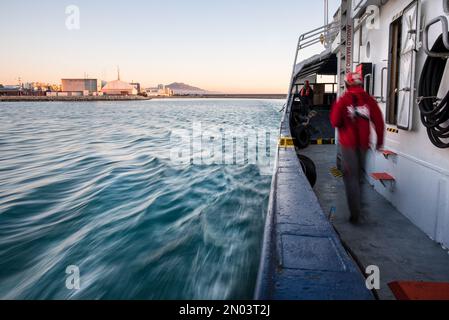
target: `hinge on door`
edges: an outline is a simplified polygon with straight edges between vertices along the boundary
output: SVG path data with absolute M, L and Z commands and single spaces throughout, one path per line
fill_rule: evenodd
M 395 91 L 395 93 L 404 92 L 411 92 L 411 88 L 407 87 L 405 88 L 400 89 L 396 88 Z

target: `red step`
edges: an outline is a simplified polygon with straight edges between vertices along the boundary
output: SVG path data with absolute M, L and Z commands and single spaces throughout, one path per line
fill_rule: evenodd
M 395 181 L 395 178 L 389 174 L 387 173 L 372 173 L 371 176 L 374 179 L 378 181 Z
M 449 283 L 441 283 L 419 282 L 405 282 L 399 281 L 397 282 L 393 282 L 388 284 L 393 293 L 398 300 L 445 300 L 449 301 Z
M 382 150 L 382 153 L 386 159 L 387 158 L 390 156 L 394 156 L 398 155 L 394 152 L 390 150 Z

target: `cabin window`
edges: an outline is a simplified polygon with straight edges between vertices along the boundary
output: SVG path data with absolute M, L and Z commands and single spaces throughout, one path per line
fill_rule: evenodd
M 399 129 L 410 130 L 412 121 L 411 117 L 414 103 L 415 87 L 415 71 L 416 57 L 419 16 L 419 1 L 414 1 L 411 5 L 406 8 L 402 13 L 397 16 L 390 26 L 389 53 L 389 71 L 386 122 L 392 125 L 397 125 Z

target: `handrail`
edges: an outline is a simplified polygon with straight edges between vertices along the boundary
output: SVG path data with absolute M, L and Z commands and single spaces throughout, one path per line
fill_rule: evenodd
M 388 67 L 383 67 L 381 71 L 381 98 L 380 96 L 381 101 L 379 102 L 383 103 L 387 103 L 386 102 L 384 94 L 384 85 L 385 81 L 384 76 L 385 72 L 383 72 L 388 70 Z
M 448 34 L 449 26 L 447 18 L 444 16 L 440 16 L 436 18 L 435 18 L 428 23 L 425 28 L 423 34 L 423 39 L 424 49 L 427 55 L 431 57 L 445 58 L 449 58 L 449 54 L 447 53 L 438 52 L 434 52 L 430 50 L 429 45 L 428 38 L 429 40 L 429 35 L 428 35 L 430 27 L 439 22 L 441 22 L 442 26 L 442 32 L 443 42 L 446 48 L 449 50 L 449 38 Z
M 295 73 L 298 56 L 298 54 L 300 43 L 300 39 L 298 39 L 297 49 L 296 49 L 294 61 L 293 65 L 293 69 L 290 82 L 287 100 L 287 106 L 285 110 L 284 115 L 288 112 L 288 110 L 290 103 L 293 87 Z
M 360 8 L 362 3 L 363 2 L 366 0 L 360 0 L 356 6 L 352 9 L 353 11 L 354 12 Z
M 299 48 L 300 50 L 311 46 L 318 43 L 323 42 L 323 40 L 322 38 L 317 38 L 319 39 L 313 39 L 306 41 L 307 42 L 301 44 Z M 333 36 L 338 34 L 338 32 L 332 31 L 334 32 L 327 34 Z M 324 40 L 325 43 L 327 41 L 325 40 Z
M 362 26 L 365 21 L 375 13 L 371 12 L 367 12 L 362 15 L 362 16 L 359 20 L 357 25 L 354 28 L 354 32 L 357 32 Z
M 340 24 L 337 22 L 333 22 L 329 24 L 315 29 L 300 35 L 299 39 L 298 48 L 305 48 L 307 43 L 306 41 L 306 44 L 301 43 L 306 40 L 310 43 L 319 40 L 321 41 L 323 33 L 324 35 L 324 40 L 325 44 L 329 44 L 327 43 L 331 40 L 331 36 L 330 38 L 328 34 L 335 35 L 337 30 L 339 30 Z M 308 39 L 313 39 L 313 41 L 312 41 Z
M 375 87 L 374 86 L 372 79 L 373 79 L 373 75 L 371 74 L 366 74 L 364 78 L 364 84 L 365 88 L 364 88 L 368 93 L 373 94 L 373 90 L 371 90 Z M 370 86 L 369 88 L 366 86 L 368 77 L 370 80 Z

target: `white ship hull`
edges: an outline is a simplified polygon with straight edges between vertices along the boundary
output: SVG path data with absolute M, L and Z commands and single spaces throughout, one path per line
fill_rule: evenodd
M 443 1 L 437 0 L 422 0 L 417 2 L 419 15 L 418 23 L 421 31 L 417 40 L 416 63 L 403 67 L 400 73 L 411 76 L 413 84 L 410 96 L 411 102 L 410 107 L 405 106 L 405 114 L 409 113 L 409 129 L 401 129 L 399 124 L 387 124 L 388 131 L 386 135 L 385 148 L 398 154 L 387 158 L 381 154 L 372 152 L 369 154 L 366 172 L 370 182 L 380 194 L 390 201 L 396 208 L 435 241 L 449 248 L 449 149 L 441 149 L 434 146 L 429 139 L 426 128 L 421 122 L 420 111 L 416 100 L 418 96 L 417 92 L 419 81 L 427 55 L 422 45 L 422 32 L 426 23 L 441 15 L 448 16 L 443 10 Z M 366 21 L 353 35 L 353 70 L 359 62 L 372 63 L 374 67 L 374 86 L 373 95 L 379 98 L 385 97 L 378 103 L 386 116 L 388 110 L 387 101 L 389 69 L 384 69 L 384 78 L 382 82 L 381 70 L 388 67 L 390 43 L 390 26 L 394 19 L 417 1 L 391 0 L 379 7 L 379 13 L 377 21 Z M 383 185 L 369 176 L 370 172 L 387 172 L 396 179 L 392 188 Z M 446 68 L 438 96 L 442 99 L 449 89 L 449 68 Z M 428 41 L 430 48 L 442 31 L 441 25 L 435 24 L 429 31 Z M 364 13 L 366 6 L 361 5 L 359 9 L 351 14 L 359 16 Z

